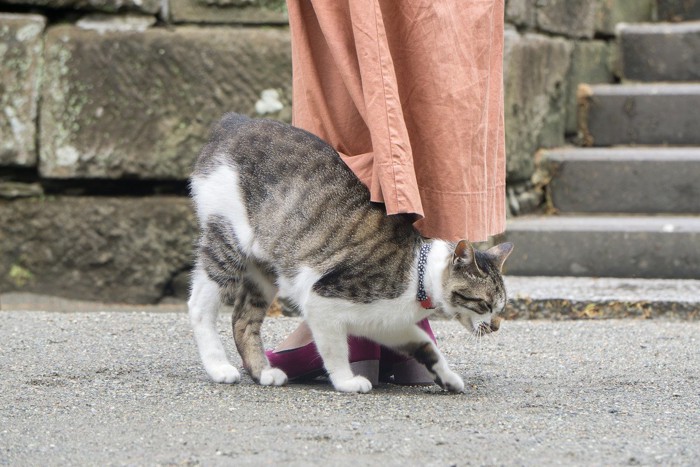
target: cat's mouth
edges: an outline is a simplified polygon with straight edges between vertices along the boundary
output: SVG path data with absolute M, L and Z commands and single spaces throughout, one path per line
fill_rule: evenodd
M 481 336 L 495 332 L 499 330 L 501 322 L 504 319 L 498 316 L 493 316 L 490 322 L 483 322 L 479 323 L 479 325 L 475 327 L 474 332 L 477 336 Z
M 466 312 L 457 316 L 458 321 L 474 334 L 478 337 L 498 331 L 503 320 L 503 318 L 495 314 L 491 316 L 490 320 L 482 321 L 476 319 L 474 315 L 470 316 Z

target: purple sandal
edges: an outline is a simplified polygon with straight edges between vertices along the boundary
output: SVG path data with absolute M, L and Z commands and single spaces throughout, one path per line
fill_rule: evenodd
M 350 365 L 354 374 L 366 377 L 373 385 L 377 385 L 379 381 L 392 383 L 400 385 L 430 385 L 434 383 L 433 377 L 424 366 L 411 357 L 399 354 L 384 346 L 380 346 L 372 341 L 358 337 L 350 336 L 348 340 Z M 301 347 L 281 351 L 267 350 L 266 354 L 271 366 L 280 369 L 286 373 L 290 381 L 296 381 L 312 379 L 325 374 L 323 362 L 313 341 Z M 425 319 L 416 324 L 422 329 L 436 342 L 434 335 L 427 319 Z
M 267 350 L 266 354 L 271 366 L 280 369 L 286 373 L 290 381 L 297 380 L 311 379 L 325 374 L 323 361 L 313 341 L 301 347 L 281 351 Z M 362 338 L 350 336 L 348 340 L 350 365 L 354 374 L 364 376 L 374 385 L 378 384 L 380 346 L 372 341 Z

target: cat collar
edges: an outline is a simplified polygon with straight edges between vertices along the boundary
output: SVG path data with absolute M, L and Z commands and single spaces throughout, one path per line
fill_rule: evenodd
M 418 273 L 418 286 L 417 299 L 424 309 L 434 309 L 435 307 L 432 302 L 425 289 L 425 275 L 428 255 L 432 245 L 429 241 L 422 244 L 420 249 L 417 267 Z

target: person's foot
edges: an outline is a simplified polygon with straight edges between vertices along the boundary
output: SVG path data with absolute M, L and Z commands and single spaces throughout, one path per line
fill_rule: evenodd
M 430 385 L 434 384 L 434 376 L 428 371 L 426 367 L 418 362 L 413 358 L 399 354 L 386 347 L 382 346 L 381 351 L 379 378 L 380 382 L 387 382 L 399 385 Z M 437 342 L 427 319 L 425 319 L 416 324 L 427 333 L 434 342 Z
M 280 369 L 287 374 L 289 381 L 308 379 L 323 375 L 324 373 L 323 361 L 318 353 L 314 341 L 297 348 L 278 351 L 274 350 L 268 350 L 265 352 L 271 367 Z
M 267 350 L 266 354 L 272 367 L 280 369 L 286 373 L 290 381 L 314 378 L 325 374 L 323 361 L 317 350 L 315 343 L 311 341 L 304 345 L 296 348 L 287 348 L 283 350 Z M 349 350 L 349 359 L 352 370 L 355 375 L 364 376 L 374 385 L 378 384 L 380 349 L 379 345 L 366 339 L 351 336 L 348 340 Z
M 348 340 L 350 365 L 354 374 L 364 376 L 375 386 L 379 381 L 402 385 L 434 385 L 434 377 L 425 367 L 414 359 L 397 353 L 366 339 L 351 336 Z M 290 381 L 295 381 L 314 378 L 325 374 L 322 360 L 313 341 L 312 335 L 307 325 L 303 323 L 274 350 L 267 350 L 266 354 L 271 366 L 283 370 L 287 375 Z M 416 324 L 427 333 L 434 342 L 436 341 L 428 320 L 425 319 Z

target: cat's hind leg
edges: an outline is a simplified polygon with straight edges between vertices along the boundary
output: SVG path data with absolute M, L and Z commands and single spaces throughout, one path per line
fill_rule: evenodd
M 211 279 L 201 267 L 197 266 L 193 272 L 191 294 L 188 303 L 189 315 L 195 339 L 201 359 L 207 373 L 212 380 L 219 383 L 236 383 L 240 381 L 240 373 L 229 361 L 216 327 L 218 313 L 221 303 L 219 285 Z
M 244 367 L 255 381 L 262 385 L 269 385 L 278 386 L 286 384 L 288 377 L 282 370 L 271 367 L 265 354 L 261 334 L 261 327 L 268 308 L 274 298 L 276 289 L 269 278 L 265 277 L 264 269 L 256 264 L 251 262 L 239 283 L 233 284 L 225 291 L 224 298 L 227 304 L 233 306 L 232 326 L 234 338 L 238 351 L 242 358 Z

